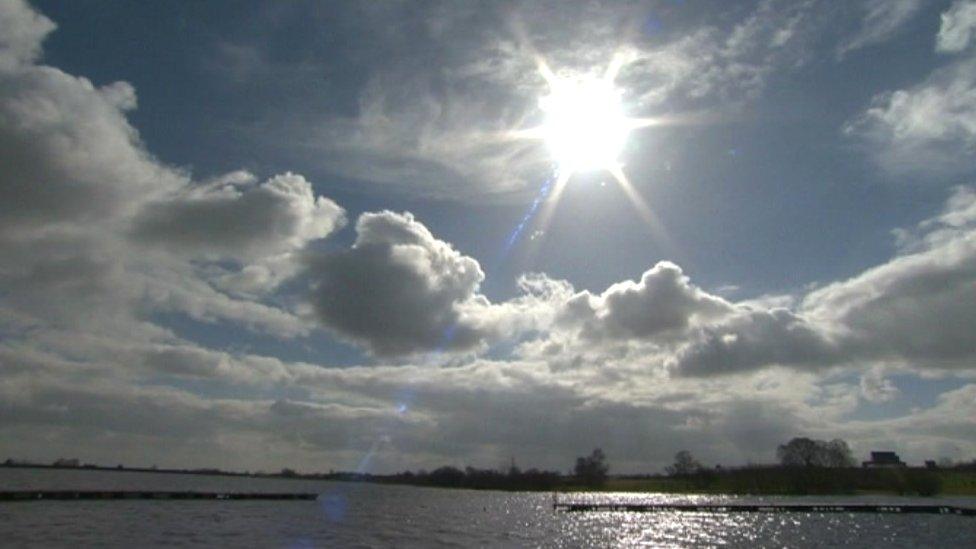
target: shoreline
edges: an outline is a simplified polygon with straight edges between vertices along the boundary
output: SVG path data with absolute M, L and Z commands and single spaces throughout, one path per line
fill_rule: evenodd
M 219 477 L 363 483 L 450 489 L 466 489 L 482 491 L 561 493 L 656 493 L 673 495 L 746 496 L 855 496 L 976 497 L 976 471 L 947 469 L 934 471 L 918 468 L 907 468 L 872 474 L 883 479 L 900 479 L 904 476 L 921 475 L 938 480 L 938 489 L 932 493 L 921 493 L 903 482 L 877 485 L 870 488 L 856 488 L 830 489 L 830 485 L 799 489 L 787 482 L 796 476 L 808 473 L 828 477 L 845 475 L 862 481 L 865 475 L 861 469 L 796 471 L 781 468 L 728 470 L 714 476 L 700 477 L 684 477 L 623 475 L 610 477 L 600 486 L 582 484 L 572 477 L 560 477 L 554 484 L 545 486 L 521 485 L 516 482 L 505 485 L 440 484 L 401 475 L 377 475 L 365 473 L 334 472 L 317 474 L 244 472 L 209 469 L 185 469 L 84 465 L 10 464 L 2 463 L 0 469 L 95 471 L 115 473 L 146 473 L 168 475 L 178 474 Z M 762 474 L 765 484 L 755 484 L 757 474 Z

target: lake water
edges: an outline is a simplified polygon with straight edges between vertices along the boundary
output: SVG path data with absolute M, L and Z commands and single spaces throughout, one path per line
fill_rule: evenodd
M 929 515 L 815 514 L 587 513 L 554 513 L 550 494 L 453 490 L 317 481 L 117 472 L 23 469 L 0 469 L 0 490 L 47 489 L 164 490 L 267 492 L 314 492 L 322 494 L 317 501 L 109 501 L 0 503 L 0 546 L 9 547 L 147 546 L 324 547 L 420 547 L 441 546 L 544 547 L 691 546 L 772 547 L 971 547 L 976 546 L 976 520 L 972 517 Z M 940 503 L 976 507 L 976 498 L 749 498 L 672 496 L 656 494 L 603 494 L 593 497 L 664 502 L 687 501 L 789 502 Z

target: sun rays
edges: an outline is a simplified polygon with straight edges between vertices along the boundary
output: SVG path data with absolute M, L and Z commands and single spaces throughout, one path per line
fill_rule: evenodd
M 510 132 L 512 138 L 544 141 L 555 166 L 551 190 L 547 188 L 548 198 L 540 210 L 536 226 L 545 232 L 566 186 L 577 173 L 605 172 L 613 177 L 659 244 L 670 247 L 664 228 L 654 211 L 627 177 L 621 158 L 629 137 L 634 130 L 675 123 L 667 118 L 635 118 L 626 115 L 622 98 L 624 92 L 615 85 L 615 79 L 626 63 L 625 57 L 619 54 L 614 56 L 602 76 L 582 75 L 563 76 L 554 72 L 541 56 L 536 57 L 537 70 L 547 83 L 549 94 L 539 97 L 539 108 L 543 115 L 543 122 L 535 127 Z

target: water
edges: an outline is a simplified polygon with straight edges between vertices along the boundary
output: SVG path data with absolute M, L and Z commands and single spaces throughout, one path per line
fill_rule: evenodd
M 319 501 L 111 501 L 0 503 L 0 546 L 9 547 L 147 546 L 324 547 L 471 547 L 584 547 L 650 546 L 813 547 L 846 546 L 877 547 L 971 547 L 976 539 L 976 518 L 952 516 L 926 515 L 818 514 L 556 513 L 551 510 L 551 494 L 488 492 L 297 480 L 65 470 L 0 469 L 0 489 L 63 489 L 321 492 Z M 575 496 L 653 501 L 683 501 L 882 502 L 896 504 L 915 502 L 976 506 L 976 498 L 747 498 L 672 496 L 648 494 Z

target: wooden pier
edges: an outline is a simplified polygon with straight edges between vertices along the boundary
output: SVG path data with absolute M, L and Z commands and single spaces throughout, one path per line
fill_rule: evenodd
M 28 490 L 26 491 L 0 491 L 0 502 L 55 501 L 100 500 L 314 500 L 319 496 L 315 493 L 267 493 L 221 492 L 172 491 L 94 491 L 60 490 L 56 491 L 42 490 Z
M 560 502 L 556 500 L 553 504 L 554 510 L 569 512 L 686 512 L 709 513 L 868 513 L 891 514 L 930 514 L 976 516 L 976 508 L 947 505 L 920 505 L 916 504 L 894 505 L 862 504 L 784 504 L 770 503 L 758 504 L 720 503 L 652 503 L 608 502 Z

